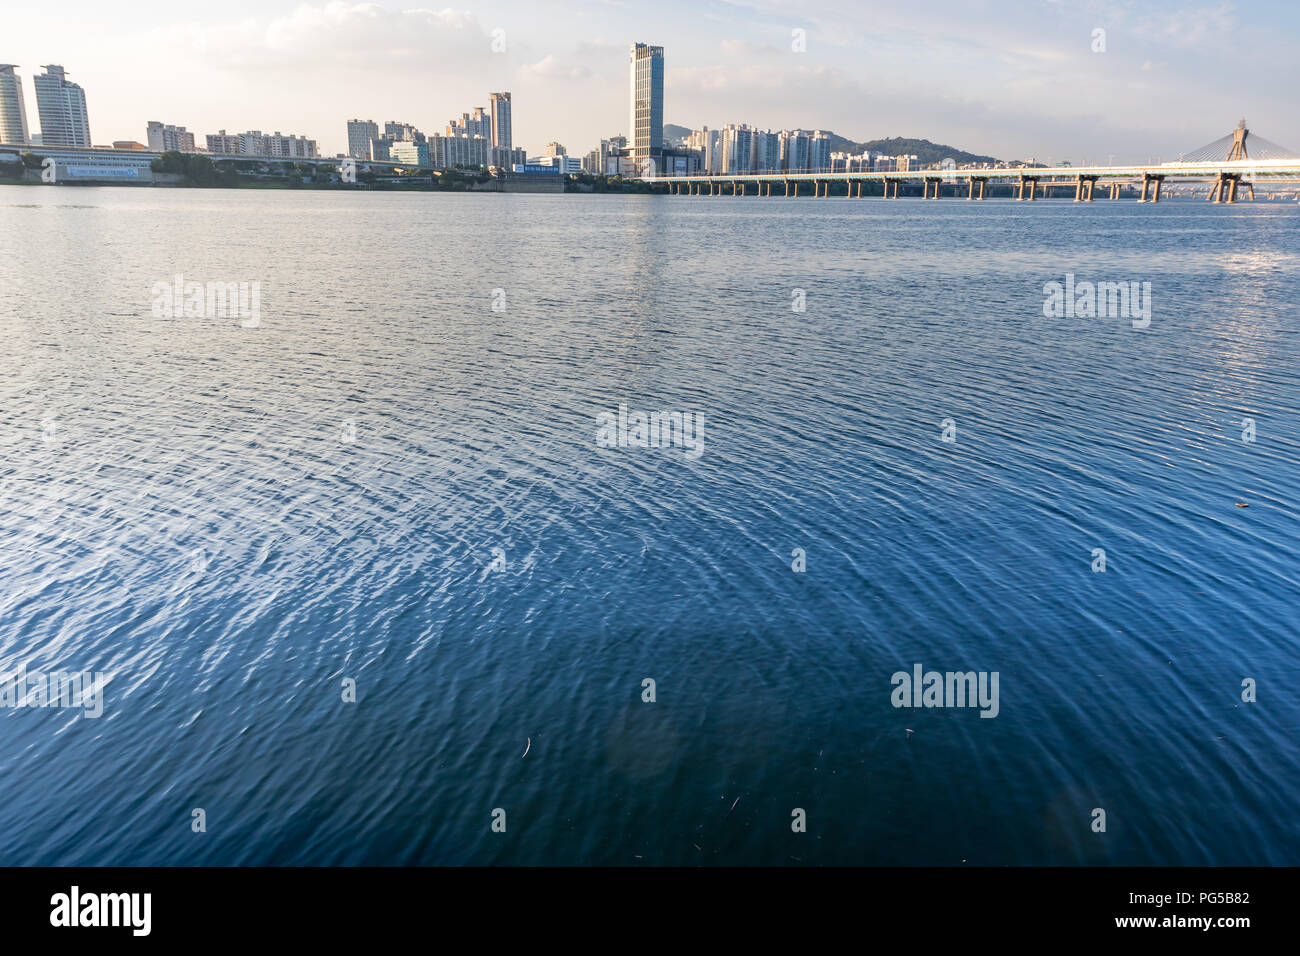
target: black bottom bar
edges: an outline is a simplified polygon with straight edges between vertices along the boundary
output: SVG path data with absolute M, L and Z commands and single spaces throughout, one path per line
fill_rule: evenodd
M 485 942 L 538 934 L 539 945 L 559 932 L 568 940 L 664 940 L 722 933 L 731 938 L 805 933 L 829 943 L 828 931 L 846 929 L 871 938 L 910 938 L 930 950 L 935 942 L 1096 938 L 1185 941 L 1198 937 L 1231 946 L 1262 930 L 1277 932 L 1289 922 L 1288 892 L 1296 874 L 1288 869 L 674 869 L 111 869 L 9 869 L 0 870 L 0 909 L 6 941 L 85 942 L 238 943 L 373 943 L 416 933 L 435 945 L 471 934 Z

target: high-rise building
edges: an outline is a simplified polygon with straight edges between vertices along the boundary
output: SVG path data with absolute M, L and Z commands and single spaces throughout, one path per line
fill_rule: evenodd
M 435 134 L 428 139 L 431 164 L 437 168 L 448 168 L 456 166 L 487 167 L 491 161 L 491 147 L 488 139 L 479 135 L 468 135 L 457 127 L 453 127 L 450 135 L 444 136 Z
M 34 79 L 43 145 L 88 147 L 92 145 L 89 128 L 85 94 L 80 86 L 67 80 L 64 68 L 59 65 L 46 65 L 44 74 L 37 75 Z
M 490 93 L 491 125 L 491 144 L 494 149 L 502 149 L 509 150 L 513 148 L 512 131 L 511 92 Z
M 217 134 L 207 134 L 206 139 L 208 152 L 215 154 L 286 158 L 318 158 L 317 142 L 303 136 L 285 135 L 277 131 L 272 134 L 265 134 L 256 130 L 238 134 L 229 134 L 223 129 Z
M 664 47 L 635 43 L 630 47 L 630 96 L 629 141 L 631 156 L 640 175 L 655 175 L 662 155 L 663 141 L 663 105 Z
M 753 149 L 750 167 L 755 173 L 771 173 L 780 171 L 780 144 L 779 135 L 771 130 L 763 131 L 755 130 L 753 134 Z
M 227 134 L 223 128 L 218 134 L 206 134 L 206 150 L 213 154 L 238 155 L 240 151 L 240 136 L 236 134 Z
M 554 157 L 562 157 L 567 155 L 567 151 L 565 147 L 557 142 L 553 141 L 547 144 L 543 152 L 543 156 Z
M 426 138 L 423 133 L 411 124 L 388 120 L 385 124 L 384 138 L 396 142 L 423 142 Z
M 431 153 L 429 143 L 425 141 L 399 141 L 391 144 L 389 151 L 389 159 L 393 162 L 407 164 L 427 168 L 431 166 Z
M 20 76 L 15 72 L 16 66 L 11 64 L 0 64 L 0 143 L 25 145 L 30 139 Z
M 473 114 L 464 113 L 460 120 L 451 120 L 447 126 L 445 135 L 450 136 L 466 135 L 472 137 L 478 136 L 488 141 L 490 146 L 493 132 L 490 116 L 483 107 L 475 107 Z
M 358 160 L 365 160 L 370 158 L 370 144 L 372 140 L 378 138 L 378 126 L 374 121 L 353 119 L 347 122 L 348 150 L 348 156 Z
M 746 173 L 750 171 L 752 159 L 754 130 L 744 124 L 728 124 L 721 132 L 721 155 L 720 173 Z
M 147 126 L 147 137 L 148 149 L 156 151 L 174 151 L 188 153 L 196 152 L 194 135 L 183 126 L 165 125 L 158 121 L 148 121 Z
M 809 168 L 814 171 L 825 171 L 831 168 L 829 135 L 823 131 L 817 130 L 809 135 Z
M 698 153 L 700 157 L 700 168 L 702 172 L 710 174 L 719 174 L 721 170 L 721 130 L 711 130 L 706 126 L 698 130 L 693 130 L 687 140 L 687 148 Z

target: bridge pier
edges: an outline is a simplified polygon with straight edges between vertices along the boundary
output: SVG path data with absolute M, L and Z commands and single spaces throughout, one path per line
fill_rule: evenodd
M 1025 191 L 1028 180 L 1024 175 L 1019 176 L 1018 186 L 1017 201 L 1023 201 L 1025 198 Z
M 1141 195 L 1139 202 L 1147 202 L 1158 203 L 1163 180 L 1163 176 L 1147 173 L 1143 173 Z M 1148 189 L 1150 185 L 1150 198 L 1148 200 Z
M 1211 197 L 1214 203 L 1235 203 L 1240 175 L 1220 171 L 1214 187 L 1211 192 Z
M 790 181 L 788 180 L 783 180 L 784 188 L 784 194 L 787 198 L 791 196 Z
M 1038 184 L 1038 179 L 1034 177 L 1030 177 L 1028 180 L 1028 201 L 1035 201 L 1036 197 L 1036 192 Z

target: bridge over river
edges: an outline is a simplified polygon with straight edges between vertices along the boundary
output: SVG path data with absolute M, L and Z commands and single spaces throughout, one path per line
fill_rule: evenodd
M 848 197 L 867 197 L 867 184 L 879 184 L 879 192 L 874 185 L 869 194 L 898 199 L 901 186 L 920 184 L 923 198 L 939 199 L 944 189 L 972 200 L 985 200 L 990 184 L 1009 185 L 1019 200 L 1032 201 L 1050 189 L 1073 188 L 1075 201 L 1093 202 L 1099 183 L 1109 198 L 1117 199 L 1126 185 L 1139 189 L 1139 202 L 1159 202 L 1164 180 L 1211 184 L 1206 199 L 1218 203 L 1236 203 L 1243 188 L 1253 200 L 1257 184 L 1300 183 L 1300 156 L 1250 134 L 1243 121 L 1234 132 L 1174 162 L 1144 165 L 1061 167 L 1012 166 L 988 168 L 930 168 L 888 171 L 829 171 L 702 174 L 633 177 L 645 182 L 666 184 L 672 195 L 774 195 L 794 197 L 810 194 L 815 197 L 829 196 L 832 184 L 846 183 Z

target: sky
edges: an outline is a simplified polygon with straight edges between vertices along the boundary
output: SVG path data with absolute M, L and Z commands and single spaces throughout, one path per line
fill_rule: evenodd
M 32 78 L 45 63 L 61 63 L 86 91 L 93 142 L 143 141 L 148 120 L 185 126 L 197 134 L 255 129 L 310 136 L 326 156 L 345 151 L 347 119 L 400 120 L 434 133 L 499 90 L 512 92 L 514 142 L 533 155 L 554 139 L 579 156 L 605 137 L 628 132 L 628 45 L 638 41 L 665 47 L 665 122 L 693 127 L 745 123 L 762 128 L 821 128 L 857 141 L 894 136 L 922 138 L 995 158 L 1116 162 L 1174 159 L 1224 135 L 1244 116 L 1255 134 L 1300 150 L 1300 2 L 1296 0 L 999 0 L 928 0 L 925 4 L 863 0 L 657 0 L 653 3 L 612 0 L 506 0 L 432 9 L 411 3 L 337 0 L 133 0 L 126 6 L 93 0 L 61 0 L 56 4 L 11 4 L 4 14 L 0 60 L 20 66 L 30 124 L 38 127 Z

